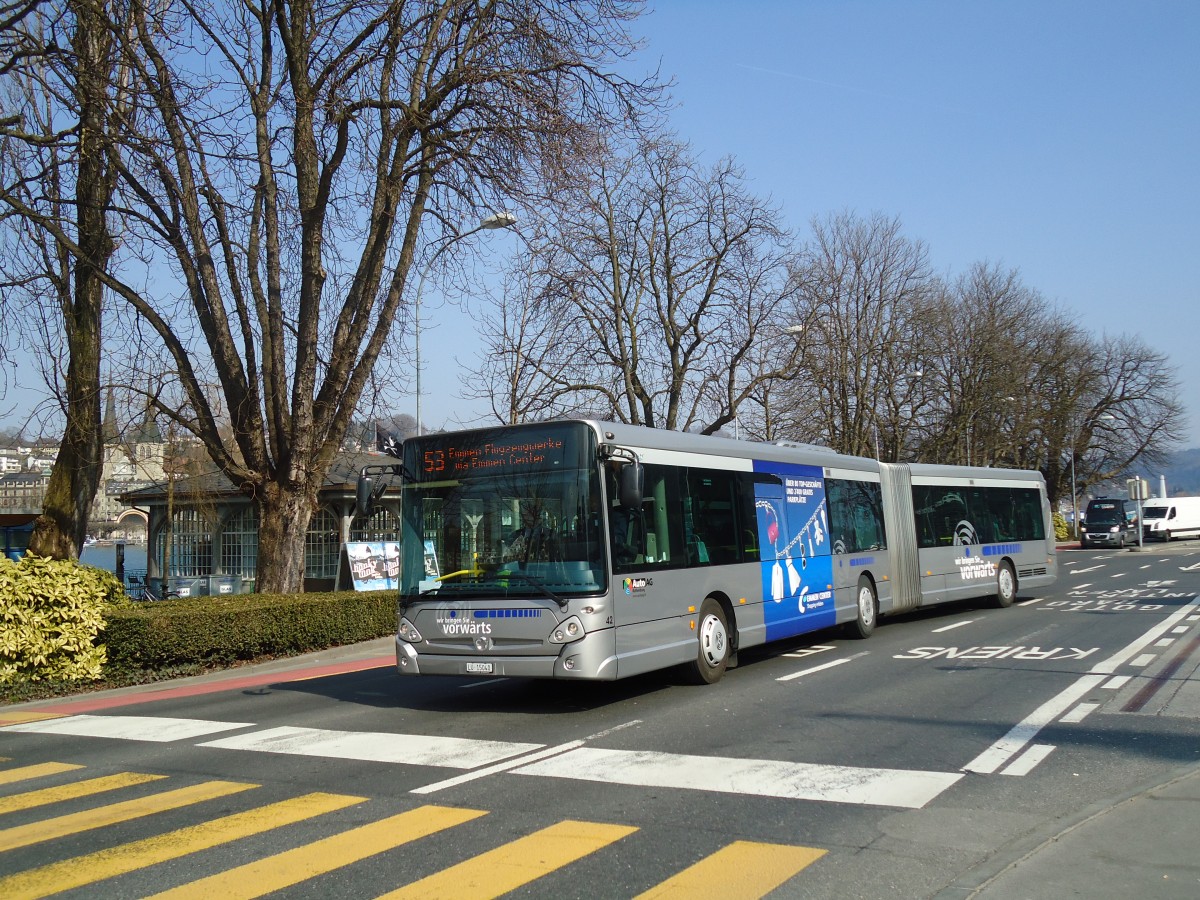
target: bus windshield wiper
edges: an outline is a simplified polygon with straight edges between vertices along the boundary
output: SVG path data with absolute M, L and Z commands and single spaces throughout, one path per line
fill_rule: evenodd
M 542 580 L 524 573 L 502 569 L 489 573 L 489 577 L 496 580 L 516 578 L 534 587 L 543 595 L 557 603 L 564 610 L 568 605 L 569 601 L 550 590 Z

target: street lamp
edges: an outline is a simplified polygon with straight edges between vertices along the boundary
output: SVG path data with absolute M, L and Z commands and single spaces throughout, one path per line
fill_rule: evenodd
M 1104 414 L 1092 418 L 1086 419 L 1082 422 L 1075 425 L 1072 432 L 1071 453 L 1071 476 L 1073 511 L 1072 528 L 1076 538 L 1080 536 L 1078 502 L 1076 482 L 1076 466 L 1075 462 L 1076 452 L 1076 445 L 1080 429 L 1087 425 L 1093 425 L 1100 421 L 1114 421 L 1116 417 L 1110 414 Z
M 474 229 L 452 236 L 432 255 L 423 268 L 419 282 L 414 303 L 414 323 L 416 370 L 415 392 L 416 396 L 416 434 L 420 436 L 423 432 L 422 417 L 422 405 L 420 335 L 420 310 L 424 284 L 437 258 L 447 249 L 454 244 L 480 231 L 515 227 L 517 221 L 516 217 L 506 211 L 485 217 Z

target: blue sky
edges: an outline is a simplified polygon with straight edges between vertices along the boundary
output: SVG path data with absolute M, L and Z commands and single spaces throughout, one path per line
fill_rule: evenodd
M 1188 415 L 1186 446 L 1200 446 L 1200 18 L 1198 2 L 961 2 L 868 2 L 864 0 L 744 1 L 733 3 L 660 0 L 638 27 L 647 36 L 647 51 L 677 83 L 673 127 L 709 161 L 730 154 L 740 161 L 758 194 L 770 194 L 802 235 L 813 217 L 845 209 L 900 217 L 907 236 L 927 242 L 936 269 L 956 275 L 982 259 L 1020 270 L 1024 282 L 1080 319 L 1093 334 L 1137 334 L 1179 368 Z
M 676 79 L 671 126 L 709 163 L 729 154 L 744 168 L 755 192 L 775 198 L 791 226 L 803 236 L 811 219 L 843 210 L 900 217 L 908 237 L 926 242 L 937 270 L 954 276 L 981 259 L 1019 270 L 1025 283 L 1080 319 L 1093 334 L 1136 334 L 1177 365 L 1188 415 L 1185 446 L 1200 447 L 1200 34 L 1200 2 L 1083 2 L 815 0 L 652 0 L 649 13 L 633 26 L 647 40 L 641 61 Z M 473 353 L 462 316 L 430 295 L 422 341 L 425 422 L 434 428 L 448 409 L 470 419 L 473 410 L 457 397 L 460 367 Z M 500 250 L 509 242 L 488 238 Z

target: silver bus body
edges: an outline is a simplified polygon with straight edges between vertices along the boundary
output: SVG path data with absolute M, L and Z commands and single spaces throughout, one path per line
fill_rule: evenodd
M 398 673 L 610 680 L 665 668 L 723 654 L 715 679 L 743 648 L 857 621 L 873 597 L 879 616 L 964 598 L 994 595 L 1006 575 L 1012 592 L 1053 584 L 1056 569 L 1050 511 L 1041 474 L 1016 470 L 885 463 L 824 450 L 740 441 L 589 420 L 492 429 L 411 439 L 404 444 L 400 595 L 396 648 Z M 624 508 L 619 501 L 619 469 L 636 462 L 645 477 L 641 509 Z M 709 640 L 728 641 L 729 647 L 704 648 Z

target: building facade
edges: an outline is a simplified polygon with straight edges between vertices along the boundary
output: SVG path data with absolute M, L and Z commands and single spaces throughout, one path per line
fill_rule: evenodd
M 129 507 L 145 510 L 148 521 L 147 566 L 144 585 L 152 597 L 210 595 L 253 592 L 255 583 L 258 553 L 258 519 L 252 501 L 219 473 L 187 478 L 173 478 L 120 495 L 120 501 Z M 319 495 L 319 503 L 306 533 L 304 590 L 309 591 L 352 589 L 345 549 L 346 542 L 395 540 L 398 533 L 399 490 L 385 495 L 367 521 L 355 516 L 357 474 L 364 465 L 380 463 L 380 455 L 347 452 L 336 460 Z

